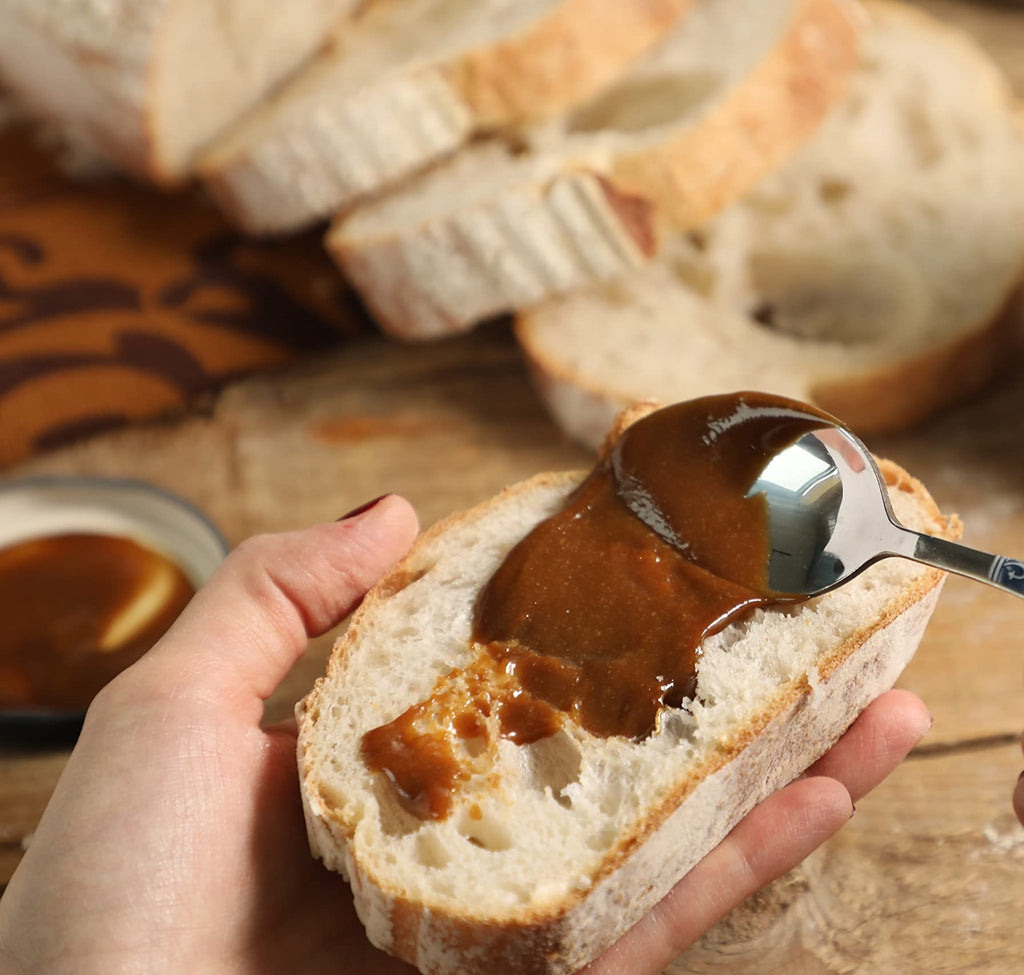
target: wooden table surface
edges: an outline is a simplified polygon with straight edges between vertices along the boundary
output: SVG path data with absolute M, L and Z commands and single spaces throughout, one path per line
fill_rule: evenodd
M 974 584 L 951 578 L 919 652 L 900 684 L 922 694 L 936 719 L 930 735 L 888 781 L 860 804 L 850 825 L 799 868 L 737 911 L 676 962 L 672 971 L 802 975 L 1024 972 L 1024 833 L 1011 812 L 1010 794 L 1021 768 L 1020 733 L 1024 723 L 1024 604 Z M 174 423 L 143 426 L 104 435 L 4 472 L 4 476 L 61 471 L 142 477 L 180 493 L 207 510 L 233 543 L 255 532 L 285 529 L 335 517 L 369 497 L 396 490 L 412 500 L 424 526 L 539 470 L 589 466 L 590 456 L 560 436 L 535 396 L 507 330 L 496 324 L 467 337 L 420 347 L 400 346 L 372 336 L 289 371 L 247 379 L 228 388 L 208 408 Z M 967 543 L 992 551 L 1024 554 L 1024 372 L 911 434 L 870 441 L 874 452 L 892 457 L 924 480 L 944 509 L 961 513 Z M 64 749 L 0 750 L 0 884 L 10 878 L 67 757 Z M 932 0 L 921 5 L 972 30 L 1005 66 L 1019 93 L 1024 94 L 1024 6 Z M 321 671 L 332 637 L 317 640 L 267 706 L 267 718 L 283 717 Z

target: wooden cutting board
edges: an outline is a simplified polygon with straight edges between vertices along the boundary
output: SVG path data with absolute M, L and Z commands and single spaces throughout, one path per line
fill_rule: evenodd
M 1024 896 L 1024 832 L 1012 815 L 1009 795 L 1023 763 L 1019 742 L 1024 715 L 1024 602 L 951 578 L 919 652 L 900 682 L 924 696 L 936 720 L 929 737 L 885 784 L 860 803 L 852 823 L 805 864 L 730 916 L 673 966 L 675 973 L 728 972 L 737 975 L 904 975 L 918 972 L 1011 974 L 1024 971 L 1024 938 L 1020 934 Z M 371 334 L 314 361 L 232 384 L 202 412 L 163 424 L 129 427 L 44 455 L 5 472 L 5 476 L 49 472 L 138 476 L 174 490 L 207 510 L 233 543 L 252 533 L 285 529 L 335 517 L 369 497 L 396 490 L 412 500 L 424 525 L 489 496 L 507 484 L 542 470 L 590 466 L 590 455 L 561 437 L 540 406 L 507 330 L 498 324 L 462 338 L 426 346 L 397 346 Z M 927 483 L 943 509 L 961 513 L 968 545 L 1024 556 L 1024 372 L 911 434 L 872 441 L 872 449 L 901 463 Z M 10 877 L 65 761 L 64 751 L 0 751 L 0 883 Z M 936 0 L 923 5 L 974 30 L 1001 59 L 1024 94 L 1024 9 Z M 268 718 L 283 717 L 322 669 L 333 636 L 315 643 L 268 705 Z

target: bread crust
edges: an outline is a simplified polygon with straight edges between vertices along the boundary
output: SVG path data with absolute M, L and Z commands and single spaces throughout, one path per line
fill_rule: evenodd
M 621 193 L 642 195 L 655 204 L 666 227 L 677 230 L 700 225 L 751 187 L 759 177 L 776 168 L 811 134 L 843 91 L 858 59 L 858 23 L 850 6 L 830 0 L 802 0 L 781 40 L 743 82 L 705 122 L 654 147 L 624 154 L 615 161 L 608 178 Z
M 465 206 L 445 220 L 428 222 L 404 235 L 386 235 L 370 243 L 347 240 L 344 222 L 327 233 L 326 247 L 356 287 L 383 332 L 406 341 L 430 340 L 463 331 L 470 324 L 508 308 L 536 304 L 552 291 L 568 290 L 596 277 L 602 278 L 640 268 L 652 250 L 655 231 L 651 209 L 644 199 L 619 193 L 593 171 L 578 166 L 538 186 L 526 183 L 508 187 L 499 201 L 489 200 Z
M 300 723 L 299 765 L 312 853 L 349 878 L 358 912 L 372 943 L 416 965 L 426 975 L 514 971 L 530 975 L 568 975 L 593 959 L 638 920 L 756 804 L 801 773 L 833 745 L 862 709 L 892 684 L 911 657 L 940 592 L 943 573 L 927 569 L 893 601 L 819 661 L 814 679 L 804 673 L 783 684 L 759 713 L 717 746 L 647 812 L 634 830 L 618 838 L 592 876 L 588 890 L 578 889 L 542 909 L 520 909 L 497 915 L 476 912 L 471 904 L 457 912 L 430 897 L 411 898 L 353 855 L 351 842 L 357 825 L 340 812 L 341 804 L 326 791 L 309 747 L 322 709 L 331 707 L 331 679 L 338 676 L 349 648 L 373 627 L 373 618 L 387 599 L 420 577 L 435 545 L 454 527 L 472 523 L 493 507 L 512 504 L 521 493 L 552 486 L 567 494 L 583 474 L 546 474 L 514 486 L 476 509 L 451 517 L 428 531 L 398 567 L 369 595 L 332 655 L 329 669 L 297 711 Z M 883 460 L 880 466 L 892 490 L 909 492 L 926 512 L 932 531 L 950 537 L 959 535 L 959 521 L 942 517 L 921 484 L 895 465 Z M 649 406 L 634 412 L 622 424 L 636 420 Z
M 1017 367 L 1024 352 L 1024 282 L 1016 286 L 989 318 L 976 322 L 966 322 L 960 333 L 944 344 L 923 346 L 916 354 L 905 354 L 895 361 L 880 361 L 873 368 L 842 376 L 792 374 L 801 387 L 792 393 L 835 415 L 863 435 L 880 435 L 905 431 L 975 395 Z M 534 387 L 567 436 L 592 449 L 601 443 L 612 420 L 634 394 L 598 383 L 549 358 L 531 339 L 532 312 L 519 313 L 514 326 Z M 748 385 L 758 386 L 758 363 L 752 362 Z
M 840 379 L 824 378 L 808 383 L 808 398 L 824 409 L 844 417 L 850 425 L 868 435 L 899 432 L 919 424 L 939 412 L 971 397 L 1019 366 L 1024 348 L 1024 264 L 1022 260 L 1021 281 L 994 311 L 990 319 L 974 323 L 950 341 L 921 350 L 919 355 L 880 365 L 877 369 Z
M 69 138 L 86 150 L 118 162 L 139 175 L 148 173 L 147 160 L 152 143 L 143 121 L 147 95 L 143 67 L 152 56 L 156 34 L 168 0 L 135 3 L 132 15 L 126 16 L 132 3 L 94 4 L 69 9 L 67 18 L 44 4 L 35 4 L 30 0 L 13 0 L 0 6 L 0 74 L 32 111 L 45 119 L 55 118 L 64 126 Z
M 696 0 L 638 0 L 628 3 L 612 0 L 565 0 L 557 10 L 522 35 L 479 50 L 467 53 L 442 70 L 481 128 L 492 128 L 519 124 L 566 109 L 614 79 L 626 65 L 657 40 L 691 7 Z

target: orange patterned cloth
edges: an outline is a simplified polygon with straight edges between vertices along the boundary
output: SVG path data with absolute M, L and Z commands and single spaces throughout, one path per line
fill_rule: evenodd
M 168 196 L 115 178 L 77 182 L 64 174 L 23 123 L 0 128 L 0 465 L 124 422 L 181 411 L 201 395 L 252 370 L 283 365 L 311 351 L 338 344 L 367 327 L 367 322 L 324 253 L 317 234 L 272 243 L 247 240 L 231 230 L 210 204 L 192 190 Z

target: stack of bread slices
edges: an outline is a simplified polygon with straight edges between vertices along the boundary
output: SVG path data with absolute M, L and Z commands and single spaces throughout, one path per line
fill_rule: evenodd
M 518 340 L 555 418 L 573 437 L 596 446 L 619 408 L 644 397 L 666 401 L 751 386 L 808 400 L 839 413 L 862 432 L 905 427 L 987 382 L 1018 340 L 1024 244 L 1024 138 L 1009 86 L 988 56 L 966 37 L 910 6 L 888 0 L 422 0 L 299 0 L 283 9 L 268 0 L 70 0 L 58 5 L 0 0 L 0 75 L 31 107 L 119 166 L 163 184 L 198 178 L 237 226 L 253 234 L 283 234 L 330 221 L 324 243 L 386 334 L 413 341 L 450 335 L 497 315 L 514 314 Z

